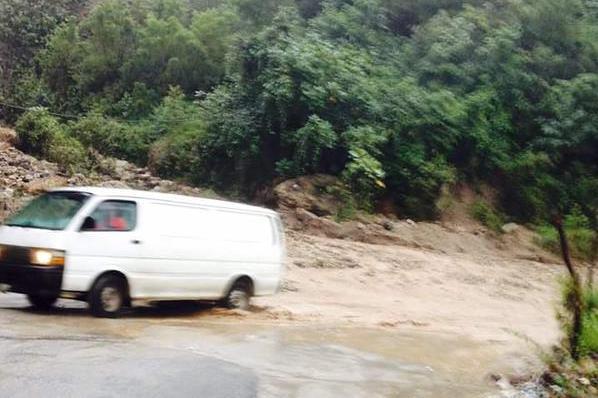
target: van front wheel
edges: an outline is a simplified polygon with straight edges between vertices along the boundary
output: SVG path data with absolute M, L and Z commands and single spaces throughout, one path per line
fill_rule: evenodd
M 29 294 L 27 297 L 32 306 L 37 309 L 44 310 L 49 310 L 57 301 L 58 297 L 54 296 L 47 296 L 41 295 Z
M 237 281 L 233 286 L 225 300 L 225 304 L 229 309 L 233 309 L 248 310 L 250 307 L 251 290 L 251 286 L 247 282 L 243 281 Z
M 92 314 L 97 317 L 112 318 L 118 317 L 121 313 L 126 302 L 126 284 L 121 278 L 111 275 L 106 275 L 108 276 L 101 277 L 95 284 L 90 293 L 89 299 L 89 303 Z

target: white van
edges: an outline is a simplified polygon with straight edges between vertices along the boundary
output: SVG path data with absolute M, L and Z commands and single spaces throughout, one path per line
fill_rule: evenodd
M 8 218 L 0 229 L 0 290 L 26 294 L 34 307 L 49 308 L 60 297 L 87 301 L 94 316 L 116 317 L 125 306 L 130 306 L 134 300 L 153 301 L 193 300 L 224 301 L 229 307 L 248 308 L 250 297 L 277 293 L 280 284 L 285 256 L 284 236 L 280 219 L 276 212 L 258 207 L 221 201 L 150 192 L 102 188 L 65 188 L 51 191 L 36 198 L 20 211 Z

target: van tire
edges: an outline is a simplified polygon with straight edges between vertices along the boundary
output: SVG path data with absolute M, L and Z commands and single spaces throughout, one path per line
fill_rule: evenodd
M 115 318 L 122 314 L 123 309 L 128 301 L 127 284 L 122 278 L 114 275 L 108 275 L 100 277 L 94 285 L 89 295 L 89 304 L 91 312 L 95 317 L 110 318 Z
M 57 296 L 49 296 L 43 295 L 29 294 L 27 296 L 28 300 L 33 307 L 37 309 L 46 311 L 52 308 L 56 302 L 58 298 Z
M 226 307 L 230 309 L 249 310 L 250 306 L 250 302 L 252 290 L 250 283 L 246 281 L 242 280 L 237 280 L 233 285 L 225 299 L 225 303 Z

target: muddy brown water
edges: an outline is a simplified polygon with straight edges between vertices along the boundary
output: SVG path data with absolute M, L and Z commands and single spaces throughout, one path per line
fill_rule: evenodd
M 186 387 L 176 396 L 193 396 L 193 383 L 199 383 L 197 390 L 211 386 L 212 396 L 232 396 L 231 387 L 235 396 L 260 397 L 411 397 L 415 398 L 440 397 L 495 397 L 499 392 L 486 376 L 492 372 L 508 372 L 528 367 L 534 362 L 530 355 L 509 351 L 513 345 L 500 341 L 475 341 L 462 336 L 417 331 L 362 328 L 356 325 L 339 327 L 334 325 L 254 322 L 250 318 L 237 318 L 197 307 L 158 309 L 146 308 L 137 310 L 118 320 L 97 319 L 90 317 L 82 304 L 65 301 L 49 314 L 33 312 L 20 295 L 0 295 L 0 360 L 5 364 L 18 362 L 20 373 L 35 369 L 39 356 L 58 343 L 54 350 L 69 352 L 70 357 L 53 360 L 53 375 L 63 376 L 65 385 L 53 384 L 59 392 L 76 391 L 77 383 L 88 392 L 99 384 L 90 382 L 84 373 L 106 359 L 107 367 L 102 377 L 115 377 L 134 373 L 147 374 L 132 390 L 127 390 L 131 396 L 143 396 L 155 390 L 154 382 L 163 387 L 171 383 Z M 6 391 L 19 391 L 14 378 L 0 372 L 0 387 Z M 189 364 L 208 364 L 215 360 L 215 365 L 204 366 L 213 373 L 200 370 L 190 376 Z M 96 396 L 110 396 L 110 389 L 101 383 L 102 393 Z M 170 369 L 167 373 L 159 370 L 162 363 Z M 131 368 L 131 358 L 136 358 L 135 367 Z M 42 377 L 37 383 L 46 383 Z

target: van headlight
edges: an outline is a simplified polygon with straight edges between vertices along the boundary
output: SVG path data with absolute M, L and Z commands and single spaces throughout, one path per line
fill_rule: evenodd
M 32 249 L 30 253 L 30 260 L 31 264 L 35 265 L 48 266 L 63 266 L 65 263 L 65 252 L 63 251 L 44 249 Z

